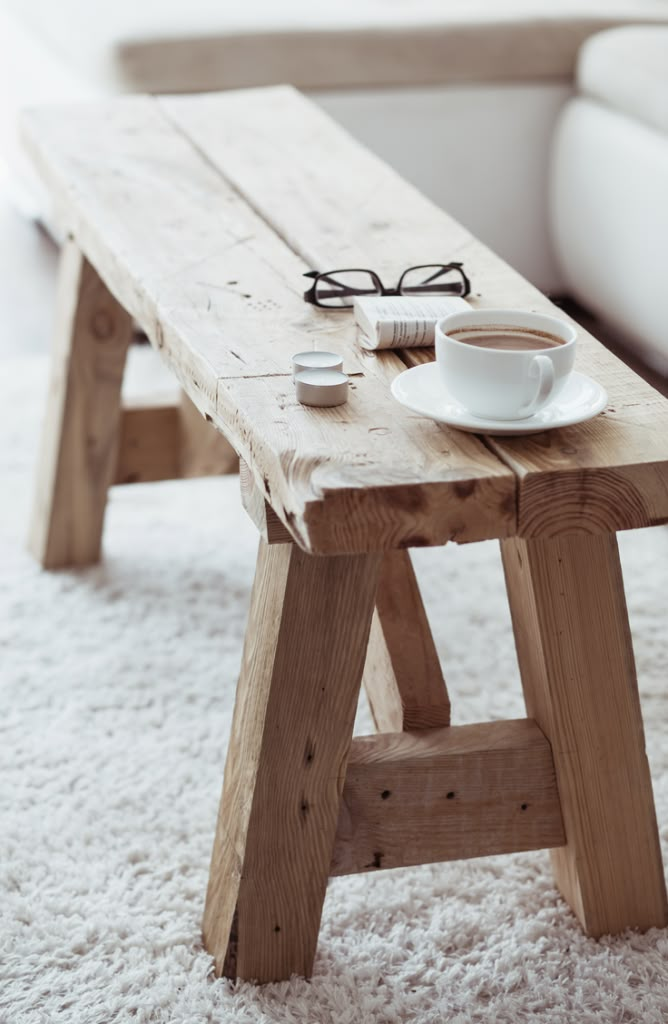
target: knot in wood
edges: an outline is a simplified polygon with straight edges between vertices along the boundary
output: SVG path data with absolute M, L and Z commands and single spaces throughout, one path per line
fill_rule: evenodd
M 108 340 L 114 334 L 114 324 L 113 319 L 110 314 L 105 311 L 100 310 L 94 314 L 91 324 L 91 331 L 96 339 L 102 341 Z

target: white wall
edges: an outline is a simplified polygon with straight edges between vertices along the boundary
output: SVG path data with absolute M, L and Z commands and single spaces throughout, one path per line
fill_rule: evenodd
M 550 141 L 556 117 L 570 91 L 566 84 L 527 83 L 495 85 L 463 85 L 408 89 L 387 89 L 314 93 L 312 98 L 347 128 L 541 288 L 558 293 L 563 287 L 552 253 L 547 226 L 547 172 Z M 21 25 L 0 9 L 0 179 L 3 175 L 3 158 L 17 167 L 10 181 L 16 198 L 28 210 L 42 210 L 43 198 L 34 203 L 38 190 L 26 162 L 20 160 L 14 137 L 17 108 L 29 104 L 91 99 L 104 92 L 100 85 L 83 80 Z M 425 259 L 448 258 L 445 253 L 425 253 Z M 22 193 L 17 189 L 24 183 L 30 186 Z
M 358 138 L 386 160 L 540 288 L 557 294 L 564 285 L 554 258 L 547 226 L 548 166 L 551 138 L 558 113 L 572 92 L 564 83 L 530 83 L 506 85 L 464 85 L 406 90 L 389 89 L 360 92 L 316 93 L 311 97 Z M 425 253 L 425 259 L 448 258 L 448 253 Z

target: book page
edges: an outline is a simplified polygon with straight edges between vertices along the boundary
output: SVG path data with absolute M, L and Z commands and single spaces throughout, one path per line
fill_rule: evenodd
M 356 298 L 354 305 L 356 323 L 360 330 L 359 339 L 362 346 L 368 349 L 433 346 L 435 322 L 448 314 L 469 309 L 469 304 L 459 296 L 441 296 L 435 297 L 373 296 Z

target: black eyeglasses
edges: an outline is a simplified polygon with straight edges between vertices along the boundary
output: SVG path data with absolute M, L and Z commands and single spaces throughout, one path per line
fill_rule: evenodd
M 403 272 L 395 288 L 386 288 L 376 273 L 366 269 L 346 269 L 323 272 L 311 271 L 303 276 L 313 279 L 313 284 L 304 294 L 304 300 L 321 308 L 334 309 L 352 308 L 354 297 L 369 295 L 396 296 L 454 295 L 465 297 L 470 293 L 471 285 L 460 261 L 446 264 L 422 265 L 409 268 Z

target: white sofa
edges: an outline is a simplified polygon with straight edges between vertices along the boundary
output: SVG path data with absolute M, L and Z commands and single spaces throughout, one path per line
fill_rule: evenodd
M 576 76 L 577 94 L 566 104 L 560 116 L 553 141 L 550 166 L 549 223 L 556 256 L 568 292 L 588 308 L 621 329 L 638 356 L 661 373 L 668 376 L 668 28 L 637 26 L 606 31 L 590 39 L 580 51 Z
M 575 270 L 568 219 L 578 221 L 576 186 L 566 124 L 572 122 L 574 71 L 581 46 L 599 30 L 640 20 L 668 25 L 668 0 L 506 0 L 376 0 L 359 0 L 330 5 L 294 0 L 278 5 L 268 0 L 249 0 L 234 10 L 213 0 L 193 0 L 187 5 L 154 0 L 120 0 L 111 8 L 79 0 L 0 0 L 0 73 L 11 76 L 15 102 L 5 108 L 5 138 L 11 134 L 15 105 L 122 91 L 188 91 L 290 81 L 308 91 L 322 106 L 543 289 L 556 294 L 572 287 L 580 300 L 615 319 L 617 309 L 596 292 L 589 303 L 587 275 Z M 562 109 L 569 115 L 557 131 L 560 144 L 551 163 L 552 142 Z M 577 251 L 583 260 L 596 261 L 583 244 Z M 578 88 L 583 88 L 586 63 L 581 63 Z M 647 349 L 651 356 L 655 346 L 655 331 Z M 590 167 L 601 169 L 595 156 Z M 621 317 L 623 327 L 634 317 Z

